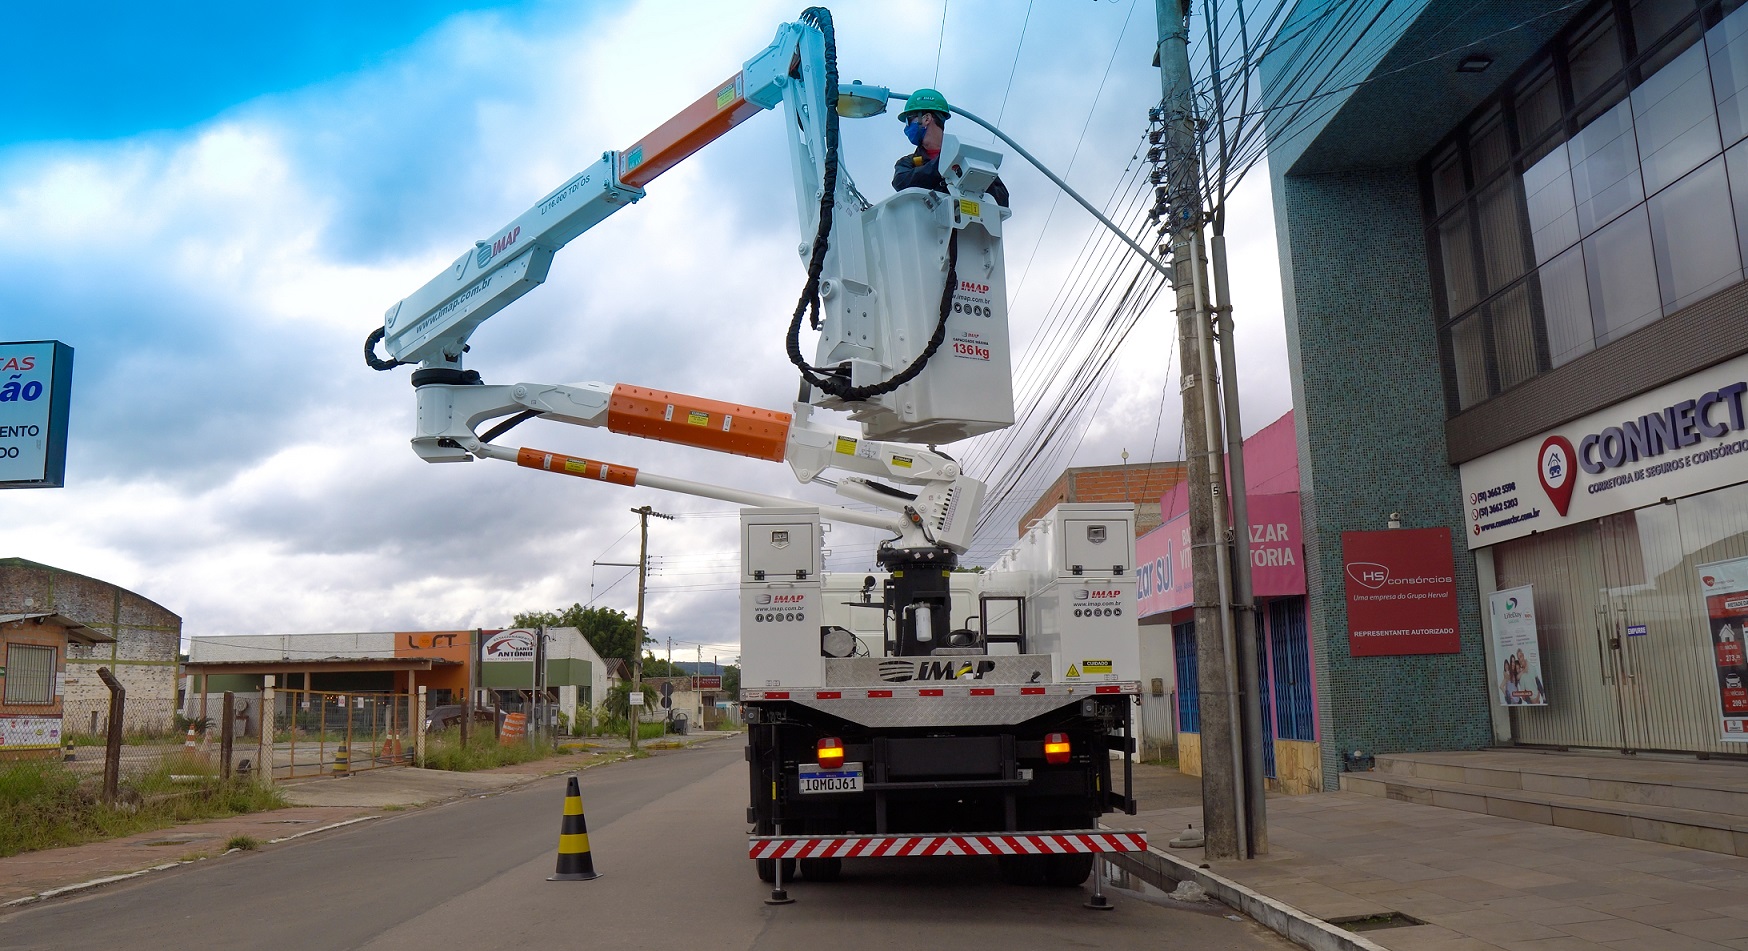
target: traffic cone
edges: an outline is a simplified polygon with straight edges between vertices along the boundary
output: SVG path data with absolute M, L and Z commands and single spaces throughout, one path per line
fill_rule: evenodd
M 593 866 L 577 776 L 572 775 L 569 779 L 564 805 L 555 876 L 548 877 L 548 881 L 572 881 L 591 880 L 600 877 Z
M 183 748 L 185 754 L 193 755 L 197 752 L 196 735 L 196 731 L 194 727 L 190 726 L 187 731 Z
M 345 744 L 341 744 L 336 751 L 332 769 L 333 777 L 344 777 L 349 775 L 349 750 Z

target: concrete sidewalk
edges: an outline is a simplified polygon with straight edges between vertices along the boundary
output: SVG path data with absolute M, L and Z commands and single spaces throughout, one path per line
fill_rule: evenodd
M 1254 862 L 1213 862 L 1206 871 L 1325 922 L 1348 922 L 1362 938 L 1345 947 L 1381 947 L 1401 951 L 1712 951 L 1748 951 L 1748 858 L 1347 792 L 1269 798 L 1270 855 Z M 1201 828 L 1200 806 L 1146 809 L 1135 817 L 1108 816 L 1105 824 L 1145 827 L 1156 850 L 1184 864 L 1174 869 L 1182 879 L 1205 861 L 1201 850 L 1170 850 L 1165 843 L 1191 823 Z M 1136 766 L 1139 783 L 1170 788 L 1200 781 L 1161 767 Z M 1422 923 L 1372 930 L 1362 921 L 1392 915 Z
M 38 896 L 110 877 L 221 855 L 231 837 L 245 835 L 267 844 L 410 808 L 499 791 L 549 776 L 619 761 L 627 742 L 594 738 L 578 741 L 592 747 L 577 754 L 471 773 L 405 768 L 371 769 L 340 779 L 328 777 L 301 779 L 283 785 L 290 808 L 180 825 L 126 837 L 0 858 L 0 916 L 8 911 L 8 903 L 26 902 Z M 699 733 L 666 739 L 687 746 L 736 735 L 729 733 Z

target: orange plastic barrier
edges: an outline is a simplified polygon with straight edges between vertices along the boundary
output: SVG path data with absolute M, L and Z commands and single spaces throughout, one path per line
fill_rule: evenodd
M 521 713 L 509 713 L 506 717 L 500 733 L 500 740 L 502 744 L 507 745 L 520 741 L 526 737 L 527 723 L 526 715 Z

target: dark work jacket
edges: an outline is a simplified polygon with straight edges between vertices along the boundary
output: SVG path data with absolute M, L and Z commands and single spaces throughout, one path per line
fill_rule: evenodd
M 892 186 L 895 191 L 915 187 L 919 187 L 942 192 L 948 189 L 938 167 L 937 159 L 929 157 L 926 151 L 920 146 L 913 153 L 901 157 L 896 161 Z M 1004 183 L 998 178 L 989 185 L 988 193 L 1001 207 L 1009 207 L 1009 193 Z

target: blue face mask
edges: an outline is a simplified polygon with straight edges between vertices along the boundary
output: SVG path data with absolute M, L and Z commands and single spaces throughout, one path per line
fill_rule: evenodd
M 913 118 L 905 124 L 905 133 L 906 137 L 913 146 L 921 146 L 924 140 L 925 130 L 923 126 Z

